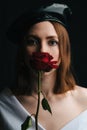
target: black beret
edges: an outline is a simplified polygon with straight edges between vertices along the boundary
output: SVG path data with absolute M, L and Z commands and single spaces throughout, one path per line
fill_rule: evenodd
M 9 40 L 14 43 L 20 43 L 20 42 L 24 37 L 28 30 L 33 24 L 43 21 L 52 21 L 57 22 L 61 24 L 67 29 L 68 29 L 68 24 L 70 17 L 72 13 L 70 8 L 66 5 L 64 4 L 52 3 L 54 4 L 39 7 L 35 9 L 31 9 L 25 12 L 16 19 L 11 25 L 8 29 L 7 33 L 6 33 L 8 40 Z

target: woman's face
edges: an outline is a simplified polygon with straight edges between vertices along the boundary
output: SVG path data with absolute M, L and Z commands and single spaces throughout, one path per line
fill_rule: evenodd
M 53 56 L 53 60 L 58 61 L 58 65 L 59 63 L 59 49 L 58 42 L 59 44 L 59 39 L 54 27 L 50 22 L 46 21 L 38 23 L 34 25 L 33 25 L 31 29 L 30 29 L 26 38 L 27 47 L 26 48 L 29 55 L 31 56 L 33 52 L 38 52 L 36 51 L 42 52 L 46 52 Z

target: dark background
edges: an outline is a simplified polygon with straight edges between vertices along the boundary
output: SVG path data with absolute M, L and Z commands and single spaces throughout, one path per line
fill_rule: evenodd
M 19 13 L 21 13 L 30 7 L 33 6 L 33 7 L 45 4 L 51 2 L 52 0 L 13 0 L 2 0 L 4 1 L 0 1 L 0 88 L 1 88 L 12 85 L 13 82 L 14 84 L 15 74 L 15 68 L 14 70 L 16 51 L 17 53 L 17 45 L 12 44 L 10 41 L 8 41 L 5 35 L 5 33 L 7 29 L 13 20 L 21 14 Z M 87 13 L 86 15 L 87 10 L 86 5 L 86 1 L 68 0 L 65 1 L 61 0 L 55 0 L 56 2 L 68 4 L 72 11 L 71 26 L 71 30 L 70 34 L 72 51 L 72 55 L 74 71 L 75 71 L 77 79 L 78 79 L 78 84 L 84 87 L 87 87 L 87 66 L 87 57 L 86 59 L 87 51 Z

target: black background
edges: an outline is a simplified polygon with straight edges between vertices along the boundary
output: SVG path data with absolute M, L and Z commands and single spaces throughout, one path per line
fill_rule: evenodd
M 15 63 L 15 58 L 17 50 L 17 45 L 15 45 L 8 41 L 5 35 L 5 33 L 8 27 L 14 19 L 20 15 L 20 13 L 21 13 L 27 9 L 32 6 L 34 7 L 43 4 L 41 5 L 48 3 L 52 1 L 53 0 L 30 0 L 2 0 L 4 1 L 0 1 L 0 88 L 2 88 L 11 85 L 14 83 L 15 75 L 15 71 L 14 67 Z M 71 40 L 72 54 L 73 64 L 77 79 L 78 79 L 78 84 L 84 87 L 87 87 L 87 80 L 86 82 L 87 76 L 87 57 L 86 59 L 87 51 L 87 13 L 86 15 L 87 10 L 86 5 L 86 1 L 68 0 L 65 1 L 61 0 L 55 0 L 56 2 L 68 4 L 72 11 L 71 26 L 71 32 L 70 36 Z

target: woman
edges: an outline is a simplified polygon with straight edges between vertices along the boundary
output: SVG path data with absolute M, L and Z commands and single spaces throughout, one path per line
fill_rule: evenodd
M 35 60 L 37 54 L 43 55 L 44 54 L 51 58 L 49 67 L 44 69 L 42 75 L 41 80 L 41 84 L 40 103 L 44 96 L 49 103 L 52 111 L 52 116 L 48 111 L 44 111 L 42 107 L 41 102 L 40 104 L 38 120 L 39 120 L 38 126 L 39 130 L 86 130 L 87 118 L 87 89 L 76 85 L 74 77 L 71 70 L 71 65 L 70 42 L 68 33 L 67 17 L 67 15 L 69 19 L 70 10 L 68 6 L 61 4 L 54 4 L 38 9 L 33 12 L 32 11 L 27 14 L 22 15 L 11 27 L 8 32 L 8 39 L 19 44 L 19 49 L 17 57 L 17 79 L 16 86 L 5 90 L 1 92 L 0 99 L 0 104 L 1 114 L 0 119 L 2 123 L 1 130 L 21 130 L 21 126 L 28 116 L 32 116 L 32 126 L 28 130 L 35 130 L 35 119 L 33 115 L 35 115 L 37 109 L 38 95 L 38 75 L 37 70 L 40 63 Z M 43 59 L 38 59 L 41 60 Z

